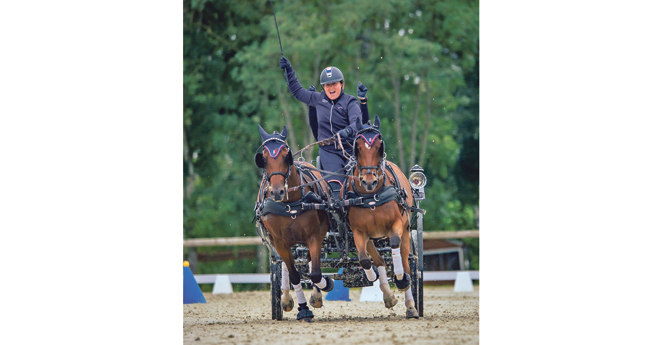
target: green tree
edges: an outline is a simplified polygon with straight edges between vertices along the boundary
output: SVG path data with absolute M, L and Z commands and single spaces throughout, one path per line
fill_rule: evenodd
M 332 65 L 341 69 L 346 79 L 345 93 L 354 95 L 358 80 L 368 86 L 371 119 L 377 114 L 381 119 L 388 157 L 405 171 L 415 164 L 422 165 L 429 180 L 426 189 L 427 198 L 421 205 L 428 210 L 424 228 L 432 230 L 475 229 L 475 208 L 478 204 L 479 80 L 478 1 L 380 1 L 376 7 L 372 1 L 349 0 L 329 2 L 290 0 L 274 2 L 284 54 L 291 62 L 302 85 L 314 85 L 318 88 L 321 68 Z M 307 106 L 294 99 L 288 91 L 283 73 L 279 68 L 280 47 L 270 1 L 184 0 L 184 110 L 184 237 L 254 236 L 256 230 L 251 222 L 261 171 L 253 163 L 254 151 L 260 143 L 258 123 L 269 132 L 280 130 L 285 124 L 289 129 L 289 143 L 294 151 L 314 141 L 307 119 Z M 478 239 L 469 240 L 472 264 L 478 267 Z M 234 272 L 255 270 L 249 262 L 230 268 Z M 318 155 L 317 148 L 305 152 L 304 158 L 309 161 Z M 207 270 L 230 269 L 218 265 L 206 265 Z

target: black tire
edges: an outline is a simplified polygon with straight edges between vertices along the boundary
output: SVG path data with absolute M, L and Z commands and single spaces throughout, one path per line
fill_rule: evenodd
M 415 304 L 415 308 L 419 311 L 419 302 L 418 304 L 419 299 L 418 295 L 419 283 L 418 276 L 419 274 L 417 268 L 417 260 L 415 256 L 413 255 L 411 259 L 409 260 L 409 264 L 411 272 L 411 290 Z
M 281 287 L 281 276 L 282 272 L 281 267 L 282 262 L 279 260 L 275 262 L 271 260 L 270 269 L 271 294 L 272 320 L 282 320 L 283 314 L 281 299 L 282 294 Z
M 417 310 L 420 317 L 423 317 L 423 255 L 419 255 L 423 251 L 419 250 L 423 244 L 419 244 L 419 240 L 416 240 L 411 237 L 411 257 L 409 261 L 412 282 L 411 286 L 415 307 Z

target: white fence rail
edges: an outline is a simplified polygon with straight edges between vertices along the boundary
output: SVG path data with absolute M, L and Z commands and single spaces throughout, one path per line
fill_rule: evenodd
M 270 283 L 270 274 L 226 274 L 229 278 L 230 283 Z M 455 280 L 457 273 L 464 271 L 429 271 L 424 273 L 424 281 L 448 281 Z M 217 276 L 222 274 L 198 274 L 194 276 L 198 284 L 214 284 Z M 479 280 L 479 271 L 466 271 L 470 273 L 470 278 L 473 280 Z

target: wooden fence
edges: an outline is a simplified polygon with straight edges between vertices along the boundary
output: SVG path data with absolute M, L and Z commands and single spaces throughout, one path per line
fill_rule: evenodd
M 223 246 L 252 245 L 262 244 L 261 238 L 257 236 L 252 236 L 250 237 L 235 237 L 207 238 L 183 239 L 183 247 Z M 423 239 L 449 239 L 472 238 L 479 238 L 479 230 L 444 231 L 431 231 L 425 230 L 423 233 Z

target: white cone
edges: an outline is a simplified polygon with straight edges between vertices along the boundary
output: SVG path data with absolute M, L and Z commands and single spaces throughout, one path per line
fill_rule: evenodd
M 363 287 L 361 293 L 360 302 L 383 302 L 383 293 L 380 289 L 379 284 L 380 286 L 380 281 L 376 280 L 371 287 Z
M 229 279 L 229 275 L 217 275 L 216 278 L 213 288 L 213 294 L 226 294 L 233 293 L 233 289 Z
M 472 292 L 474 291 L 472 281 L 470 277 L 470 273 L 468 272 L 458 272 L 456 277 L 454 289 L 454 292 Z

